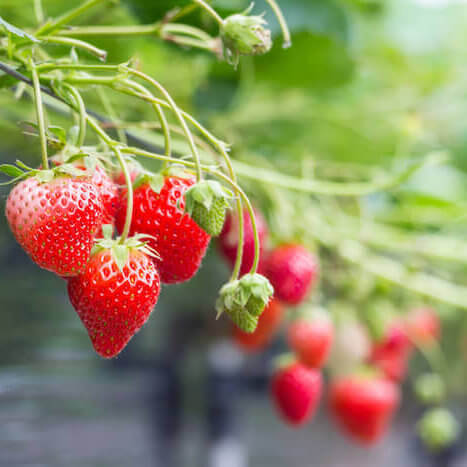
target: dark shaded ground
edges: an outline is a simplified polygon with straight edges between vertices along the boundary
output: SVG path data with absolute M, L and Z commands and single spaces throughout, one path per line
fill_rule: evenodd
M 95 467 L 165 467 L 156 459 L 161 457 L 156 451 L 155 432 L 151 426 L 152 380 L 146 371 L 122 369 L 93 368 L 87 360 L 76 359 L 67 361 L 48 361 L 46 365 L 27 366 L 11 370 L 4 368 L 0 373 L 0 466 Z M 290 430 L 277 421 L 266 397 L 246 394 L 242 399 L 241 409 L 240 438 L 248 446 L 250 467 L 295 467 L 318 466 L 338 467 L 395 466 L 427 466 L 426 460 L 417 459 L 411 428 L 415 414 L 413 409 L 402 410 L 387 440 L 371 450 L 364 450 L 353 445 L 336 433 L 322 407 L 317 417 L 309 427 L 301 431 Z M 176 448 L 181 459 L 180 467 L 206 467 L 206 456 L 208 451 L 205 433 L 205 422 L 200 413 L 200 407 L 188 407 L 188 414 L 183 425 L 180 448 Z M 455 467 L 467 466 L 466 455 L 449 465 Z

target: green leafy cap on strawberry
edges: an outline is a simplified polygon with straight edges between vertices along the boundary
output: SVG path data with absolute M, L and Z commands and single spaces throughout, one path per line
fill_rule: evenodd
M 274 290 L 266 277 L 256 273 L 244 275 L 241 279 L 230 282 L 223 286 L 216 304 L 216 308 L 219 317 L 224 311 L 239 328 L 248 333 L 254 332 L 258 324 L 258 320 L 273 294 Z
M 149 256 L 160 259 L 160 258 L 156 251 L 149 246 L 147 241 L 151 236 L 143 234 L 137 234 L 131 237 L 127 238 L 124 242 L 120 242 L 120 238 L 113 239 L 113 225 L 107 224 L 102 227 L 103 239 L 97 239 L 91 253 L 91 257 L 103 250 L 110 250 L 119 269 L 122 270 L 125 265 L 128 261 L 130 256 L 130 251 L 136 249 L 144 253 Z
M 435 452 L 443 450 L 453 444 L 457 439 L 460 433 L 460 424 L 452 414 L 448 410 L 441 408 L 429 410 L 418 423 L 417 428 L 421 441 L 426 445 L 428 449 Z
M 0 172 L 14 179 L 9 182 L 12 183 L 31 177 L 36 177 L 39 182 L 42 183 L 50 182 L 56 178 L 65 176 L 66 177 L 85 177 L 89 175 L 87 170 L 82 170 L 69 163 L 60 165 L 49 169 L 36 169 L 28 166 L 17 159 L 16 165 L 8 164 L 4 164 L 0 165 Z
M 239 55 L 259 55 L 267 53 L 272 47 L 271 31 L 265 27 L 267 23 L 262 15 L 250 16 L 249 13 L 253 5 L 251 5 L 244 13 L 232 15 L 224 19 L 221 33 L 226 56 L 227 60 L 235 65 L 238 64 Z
M 225 221 L 226 211 L 229 206 L 229 200 L 233 197 L 232 193 L 223 187 L 219 182 L 211 180 L 203 180 L 189 188 L 185 194 L 185 210 L 196 223 L 211 236 L 218 236 L 221 232 Z

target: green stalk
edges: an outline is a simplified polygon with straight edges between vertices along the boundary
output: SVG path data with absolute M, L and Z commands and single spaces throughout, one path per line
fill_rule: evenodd
M 200 157 L 192 136 L 182 114 L 170 95 L 161 84 L 142 72 L 123 66 L 122 69 L 132 75 L 140 78 L 147 82 L 157 89 L 164 97 L 166 99 L 179 122 L 184 132 L 189 144 L 194 159 L 196 164 L 196 174 L 198 183 L 202 178 Z
M 131 226 L 133 211 L 133 189 L 130 172 L 118 146 L 114 146 L 113 149 L 118 160 L 124 175 L 127 188 L 127 201 L 126 214 L 125 221 L 123 229 L 119 242 L 120 244 L 124 244 L 129 234 Z
M 57 33 L 61 36 L 73 37 L 76 36 L 122 36 L 126 37 L 133 36 L 159 35 L 161 26 L 160 22 L 154 24 L 148 25 L 116 26 L 80 26 L 62 30 Z
M 78 139 L 77 143 L 79 147 L 83 146 L 85 141 L 87 120 L 87 114 L 85 105 L 81 95 L 74 87 L 68 85 L 64 85 L 69 92 L 75 101 L 78 108 L 79 122 L 79 128 Z
M 44 22 L 44 13 L 41 0 L 34 0 L 34 11 L 38 25 Z
M 35 107 L 40 139 L 42 159 L 42 163 L 43 169 L 48 170 L 49 168 L 47 149 L 47 141 L 45 123 L 42 101 L 39 77 L 36 68 L 31 58 L 30 60 L 30 65 L 32 73 L 32 77 L 34 93 L 34 99 Z
M 49 33 L 54 31 L 62 26 L 67 24 L 79 16 L 98 4 L 104 1 L 110 1 L 108 0 L 88 0 L 81 5 L 67 12 L 55 20 L 50 23 L 47 23 L 37 30 L 35 34 L 36 37 Z
M 43 42 L 51 44 L 63 45 L 85 50 L 91 54 L 94 55 L 102 61 L 105 61 L 107 56 L 107 52 L 92 45 L 84 41 L 79 40 L 74 38 L 63 37 L 57 36 L 47 36 L 42 38 Z
M 224 23 L 223 19 L 220 16 L 212 7 L 203 0 L 192 0 L 196 3 L 202 8 L 214 19 L 215 19 L 218 24 L 222 27 Z
M 290 32 L 286 21 L 280 8 L 275 0 L 265 0 L 270 6 L 274 13 L 280 25 L 284 39 L 283 46 L 285 48 L 291 47 L 292 43 Z
M 118 123 L 118 118 L 114 109 L 104 90 L 100 87 L 97 88 L 97 93 L 101 101 L 105 111 L 109 117 L 112 121 Z M 127 140 L 125 132 L 120 128 L 116 127 L 117 134 L 119 139 L 122 143 L 127 144 Z

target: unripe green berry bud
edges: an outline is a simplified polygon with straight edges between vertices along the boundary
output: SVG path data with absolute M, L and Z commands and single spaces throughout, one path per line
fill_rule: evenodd
M 415 381 L 414 390 L 417 398 L 422 404 L 429 405 L 434 405 L 438 404 L 443 401 L 445 394 L 445 385 L 443 381 L 439 375 L 430 373 L 419 376 Z
M 232 198 L 232 193 L 225 189 L 219 182 L 211 180 L 204 180 L 194 185 L 187 190 L 185 194 L 185 210 L 196 223 L 211 236 L 217 236 L 221 233 L 225 219 L 226 211 L 229 206 L 228 200 Z
M 259 317 L 261 315 L 273 294 L 273 289 L 268 280 L 263 276 L 257 273 L 244 275 L 241 279 L 230 282 L 223 286 L 216 304 L 216 308 L 219 316 L 225 312 L 239 328 L 248 333 L 254 332 L 257 326 Z
M 448 447 L 454 443 L 460 434 L 460 427 L 459 423 L 449 411 L 445 409 L 437 408 L 438 409 L 433 409 L 426 413 L 417 425 L 419 436 L 428 449 L 435 452 L 440 451 Z
M 259 55 L 267 53 L 272 47 L 271 31 L 265 27 L 267 23 L 262 16 L 249 16 L 246 14 L 236 14 L 225 18 L 221 33 L 223 42 L 227 55 L 227 59 L 232 59 L 237 64 L 239 55 Z

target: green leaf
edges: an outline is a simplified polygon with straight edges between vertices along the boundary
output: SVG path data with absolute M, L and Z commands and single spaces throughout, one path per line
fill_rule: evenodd
M 0 71 L 0 89 L 5 88 L 9 88 L 13 86 L 18 83 L 18 80 L 10 75 L 2 71 Z
M 0 172 L 1 172 L 10 177 L 14 177 L 15 178 L 23 175 L 24 173 L 21 169 L 13 165 L 7 164 L 4 164 L 0 165 Z
M 257 69 L 257 75 L 260 80 L 289 88 L 294 87 L 308 89 L 312 88 L 321 89 L 336 87 L 348 82 L 353 74 L 354 64 L 345 44 L 331 37 L 308 32 L 302 32 L 295 35 L 293 41 L 293 47 L 284 50 L 278 41 L 268 54 L 256 57 Z
M 84 157 L 84 163 L 85 167 L 88 172 L 88 173 L 93 174 L 95 170 L 97 165 L 97 161 L 96 157 L 91 156 L 88 156 Z
M 37 42 L 36 43 L 40 42 L 39 40 L 30 34 L 22 30 L 11 24 L 6 21 L 0 16 L 0 26 L 2 26 L 10 33 L 18 37 L 22 38 L 26 38 L 33 42 Z
M 150 178 L 149 182 L 151 189 L 156 193 L 160 193 L 161 190 L 164 184 L 164 178 L 162 174 L 155 174 Z
M 112 224 L 104 224 L 102 227 L 102 232 L 104 239 L 109 240 L 113 239 L 112 238 L 113 232 L 113 228 Z
M 53 170 L 42 170 L 37 172 L 35 176 L 40 183 L 45 183 L 49 182 L 53 180 L 55 175 Z
M 67 144 L 66 143 L 66 131 L 61 127 L 52 125 L 48 127 L 48 132 L 55 136 L 59 143 L 63 145 Z
M 113 255 L 116 263 L 121 272 L 122 271 L 129 258 L 129 250 L 127 246 L 123 245 L 114 245 L 112 248 Z

